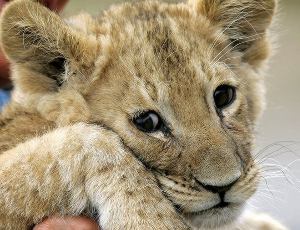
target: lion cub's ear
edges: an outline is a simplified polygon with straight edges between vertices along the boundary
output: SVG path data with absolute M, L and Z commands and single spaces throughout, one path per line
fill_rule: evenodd
M 257 65 L 262 61 L 268 57 L 268 50 L 267 31 L 272 21 L 276 8 L 276 0 L 189 0 L 189 4 L 193 6 L 198 13 L 205 16 L 214 24 L 221 27 L 224 33 L 229 36 L 231 44 L 231 48 L 245 53 L 244 58 L 245 61 L 253 65 Z
M 2 49 L 13 64 L 15 66 L 25 69 L 30 72 L 35 72 L 37 77 L 41 75 L 53 80 L 59 86 L 77 71 L 84 74 L 89 71 L 94 63 L 98 48 L 96 40 L 93 36 L 88 36 L 76 31 L 70 27 L 57 15 L 38 3 L 28 0 L 16 0 L 9 4 L 2 12 L 0 28 Z

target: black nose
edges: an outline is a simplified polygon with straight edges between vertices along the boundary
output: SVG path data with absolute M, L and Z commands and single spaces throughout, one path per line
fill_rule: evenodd
M 203 187 L 207 190 L 213 193 L 219 193 L 219 194 L 227 192 L 236 182 L 235 180 L 234 182 L 233 182 L 229 184 L 224 186 L 220 186 L 206 185 L 202 184 Z

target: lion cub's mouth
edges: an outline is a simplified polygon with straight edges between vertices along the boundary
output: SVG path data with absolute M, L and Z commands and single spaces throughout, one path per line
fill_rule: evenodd
M 219 202 L 219 203 L 213 206 L 206 209 L 196 211 L 192 212 L 187 212 L 183 213 L 184 215 L 189 216 L 194 216 L 206 214 L 210 212 L 212 213 L 216 213 L 221 211 L 225 211 L 228 210 L 228 211 L 232 208 L 236 206 L 236 205 L 233 204 L 228 202 Z
M 219 195 L 211 192 L 202 187 L 198 184 L 196 180 L 192 179 L 183 178 L 183 177 L 167 175 L 162 173 L 156 172 L 155 175 L 158 181 L 161 188 L 166 196 L 172 201 L 174 205 L 181 214 L 192 216 L 206 214 L 211 211 L 212 212 L 228 211 L 232 208 L 235 208 L 241 204 L 233 203 L 224 199 L 221 199 Z
M 192 179 L 188 179 L 176 176 L 172 176 L 159 173 L 155 171 L 155 175 L 162 190 L 168 199 L 172 202 L 174 206 L 177 210 L 186 220 L 189 224 L 193 226 L 214 227 L 218 227 L 229 224 L 236 219 L 240 214 L 243 206 L 243 202 L 233 202 L 226 200 L 222 200 L 218 194 L 208 191 L 204 188 L 197 184 L 197 182 Z M 216 217 L 218 220 L 216 223 Z

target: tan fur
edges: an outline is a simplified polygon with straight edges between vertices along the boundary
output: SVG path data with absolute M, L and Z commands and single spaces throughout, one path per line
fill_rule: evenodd
M 275 221 L 257 217 L 238 220 L 245 202 L 256 191 L 259 180 L 259 169 L 251 154 L 255 125 L 263 107 L 263 70 L 270 51 L 269 46 L 268 31 L 275 9 L 275 0 L 223 0 L 192 0 L 183 3 L 171 4 L 155 1 L 126 3 L 113 7 L 97 18 L 82 14 L 64 21 L 37 3 L 26 0 L 16 0 L 4 9 L 1 20 L 1 39 L 2 47 L 12 64 L 12 75 L 15 86 L 12 102 L 2 112 L 0 123 L 0 182 L 0 229 L 26 229 L 50 215 L 75 215 L 84 214 L 92 216 L 94 210 L 103 229 L 172 229 L 207 228 L 250 229 L 250 224 L 257 229 L 285 229 Z M 139 131 L 131 121 L 137 112 L 154 110 L 162 116 L 170 128 L 169 135 L 161 132 L 147 133 Z M 237 89 L 236 101 L 223 111 L 221 119 L 214 107 L 213 92 L 221 84 L 234 85 Z M 224 196 L 225 201 L 231 204 L 225 208 L 208 209 L 220 203 L 220 196 L 206 189 L 206 185 L 225 186 L 236 182 Z

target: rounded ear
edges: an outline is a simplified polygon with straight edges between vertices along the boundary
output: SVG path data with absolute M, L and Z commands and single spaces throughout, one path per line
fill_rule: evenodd
M 98 45 L 95 37 L 86 35 L 68 26 L 59 16 L 40 4 L 36 2 L 28 0 L 16 0 L 6 6 L 1 14 L 0 29 L 0 38 L 3 51 L 14 66 L 19 66 L 29 71 L 37 73 L 36 75 L 42 75 L 54 80 L 59 87 L 63 82 L 67 80 L 69 74 L 66 72 L 75 67 L 83 74 L 87 73 L 91 70 L 97 55 L 98 49 Z
M 222 27 L 225 34 L 229 36 L 232 48 L 245 53 L 244 60 L 252 64 L 267 58 L 268 56 L 268 50 L 267 31 L 270 26 L 276 10 L 277 0 L 189 0 L 189 4 L 195 9 L 197 13 L 205 16 L 215 25 Z

